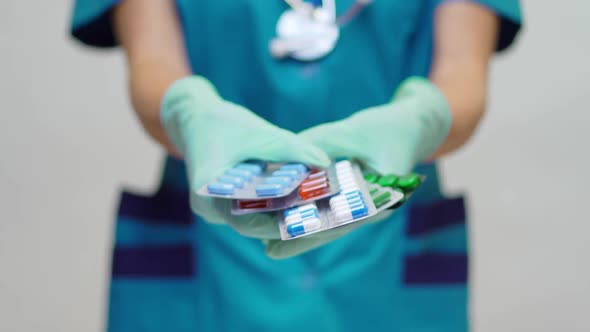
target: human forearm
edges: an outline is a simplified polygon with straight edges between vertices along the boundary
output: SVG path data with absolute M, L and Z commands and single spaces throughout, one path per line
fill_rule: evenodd
M 174 148 L 165 132 L 160 119 L 160 109 L 161 101 L 165 93 L 172 83 L 178 79 L 190 74 L 190 72 L 179 69 L 169 68 L 159 63 L 148 61 L 130 64 L 130 92 L 132 105 L 138 117 L 147 133 L 159 143 L 165 147 L 168 152 L 179 157 L 179 153 Z
M 433 155 L 433 159 L 453 151 L 463 146 L 472 136 L 485 112 L 487 81 L 487 64 L 475 63 L 459 63 L 457 68 L 453 70 L 432 72 L 430 79 L 441 91 L 448 101 L 453 120 L 450 132 L 445 140 Z
M 440 6 L 437 12 L 435 22 L 435 48 L 434 61 L 430 75 L 430 79 L 441 91 L 447 99 L 453 119 L 451 129 L 446 139 L 433 155 L 433 159 L 460 148 L 467 142 L 476 129 L 485 111 L 487 84 L 488 67 L 497 39 L 498 20 L 494 14 L 482 6 L 468 2 L 449 2 Z
M 115 9 L 114 15 L 115 29 L 118 40 L 124 49 L 127 57 L 129 72 L 129 78 L 131 101 L 134 109 L 146 131 L 158 142 L 164 146 L 170 153 L 177 154 L 164 131 L 160 119 L 160 107 L 161 101 L 168 88 L 175 80 L 191 74 L 186 58 L 182 34 L 176 14 L 173 1 L 147 0 L 126 0 Z

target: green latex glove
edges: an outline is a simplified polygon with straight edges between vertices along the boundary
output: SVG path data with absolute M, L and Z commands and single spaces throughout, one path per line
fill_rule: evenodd
M 446 99 L 438 89 L 426 79 L 414 77 L 403 82 L 391 103 L 362 110 L 343 120 L 324 124 L 306 130 L 299 135 L 326 151 L 332 158 L 344 157 L 356 159 L 370 169 L 382 174 L 405 174 L 410 172 L 416 164 L 428 158 L 444 140 L 450 130 L 451 116 Z M 368 223 L 379 221 L 388 217 L 392 211 L 386 211 L 363 221 L 301 238 L 287 241 L 272 240 L 267 242 L 267 255 L 276 258 L 284 258 L 302 253 L 344 236 L 354 229 Z
M 211 181 L 239 162 L 249 159 L 256 159 L 268 161 L 294 161 L 326 168 L 330 162 L 329 157 L 320 149 L 291 132 L 275 126 L 245 108 L 222 99 L 210 82 L 201 77 L 194 76 L 179 80 L 169 88 L 164 97 L 161 109 L 161 120 L 167 134 L 177 149 L 183 154 L 187 169 L 191 192 L 190 201 L 192 210 L 210 223 L 227 223 L 244 236 L 266 239 L 280 238 L 275 215 L 262 213 L 239 216 L 231 215 L 231 200 L 199 196 L 195 193 L 199 188 Z

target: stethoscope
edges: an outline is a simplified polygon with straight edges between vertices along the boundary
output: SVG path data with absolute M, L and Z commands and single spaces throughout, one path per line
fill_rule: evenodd
M 302 0 L 284 0 L 291 6 L 279 18 L 276 28 L 276 36 L 270 43 L 270 51 L 273 57 L 280 59 L 287 57 L 302 61 L 311 61 L 319 59 L 327 55 L 334 49 L 339 38 L 340 27 L 346 24 L 360 13 L 365 6 L 372 2 L 372 0 L 357 0 L 340 16 L 336 16 L 335 0 L 313 0 L 309 3 Z

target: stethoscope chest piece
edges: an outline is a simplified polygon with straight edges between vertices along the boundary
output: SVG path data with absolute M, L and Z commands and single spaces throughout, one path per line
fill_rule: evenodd
M 277 37 L 271 41 L 270 47 L 271 53 L 275 58 L 283 58 L 288 56 L 294 59 L 302 61 L 313 61 L 321 58 L 327 55 L 334 49 L 339 38 L 339 29 L 332 16 L 328 13 L 324 13 L 320 10 L 313 15 L 309 15 L 303 12 L 289 9 L 282 14 L 279 19 L 276 28 Z

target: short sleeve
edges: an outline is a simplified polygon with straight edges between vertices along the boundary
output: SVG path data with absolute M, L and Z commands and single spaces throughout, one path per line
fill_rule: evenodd
M 75 0 L 72 16 L 70 30 L 71 35 L 83 43 L 91 46 L 102 47 L 111 47 L 116 46 L 117 42 L 113 32 L 111 15 L 113 7 L 118 4 L 121 0 Z
M 468 0 L 468 1 L 482 5 L 495 13 L 500 18 L 500 28 L 496 50 L 499 52 L 504 50 L 512 44 L 521 28 L 522 22 L 520 0 Z M 440 3 L 451 1 L 457 1 L 455 0 L 436 0 Z
M 497 46 L 497 51 L 502 51 L 509 47 L 514 41 L 522 25 L 521 9 L 519 0 L 475 0 L 475 1 L 487 7 L 496 13 L 500 19 L 500 28 Z

